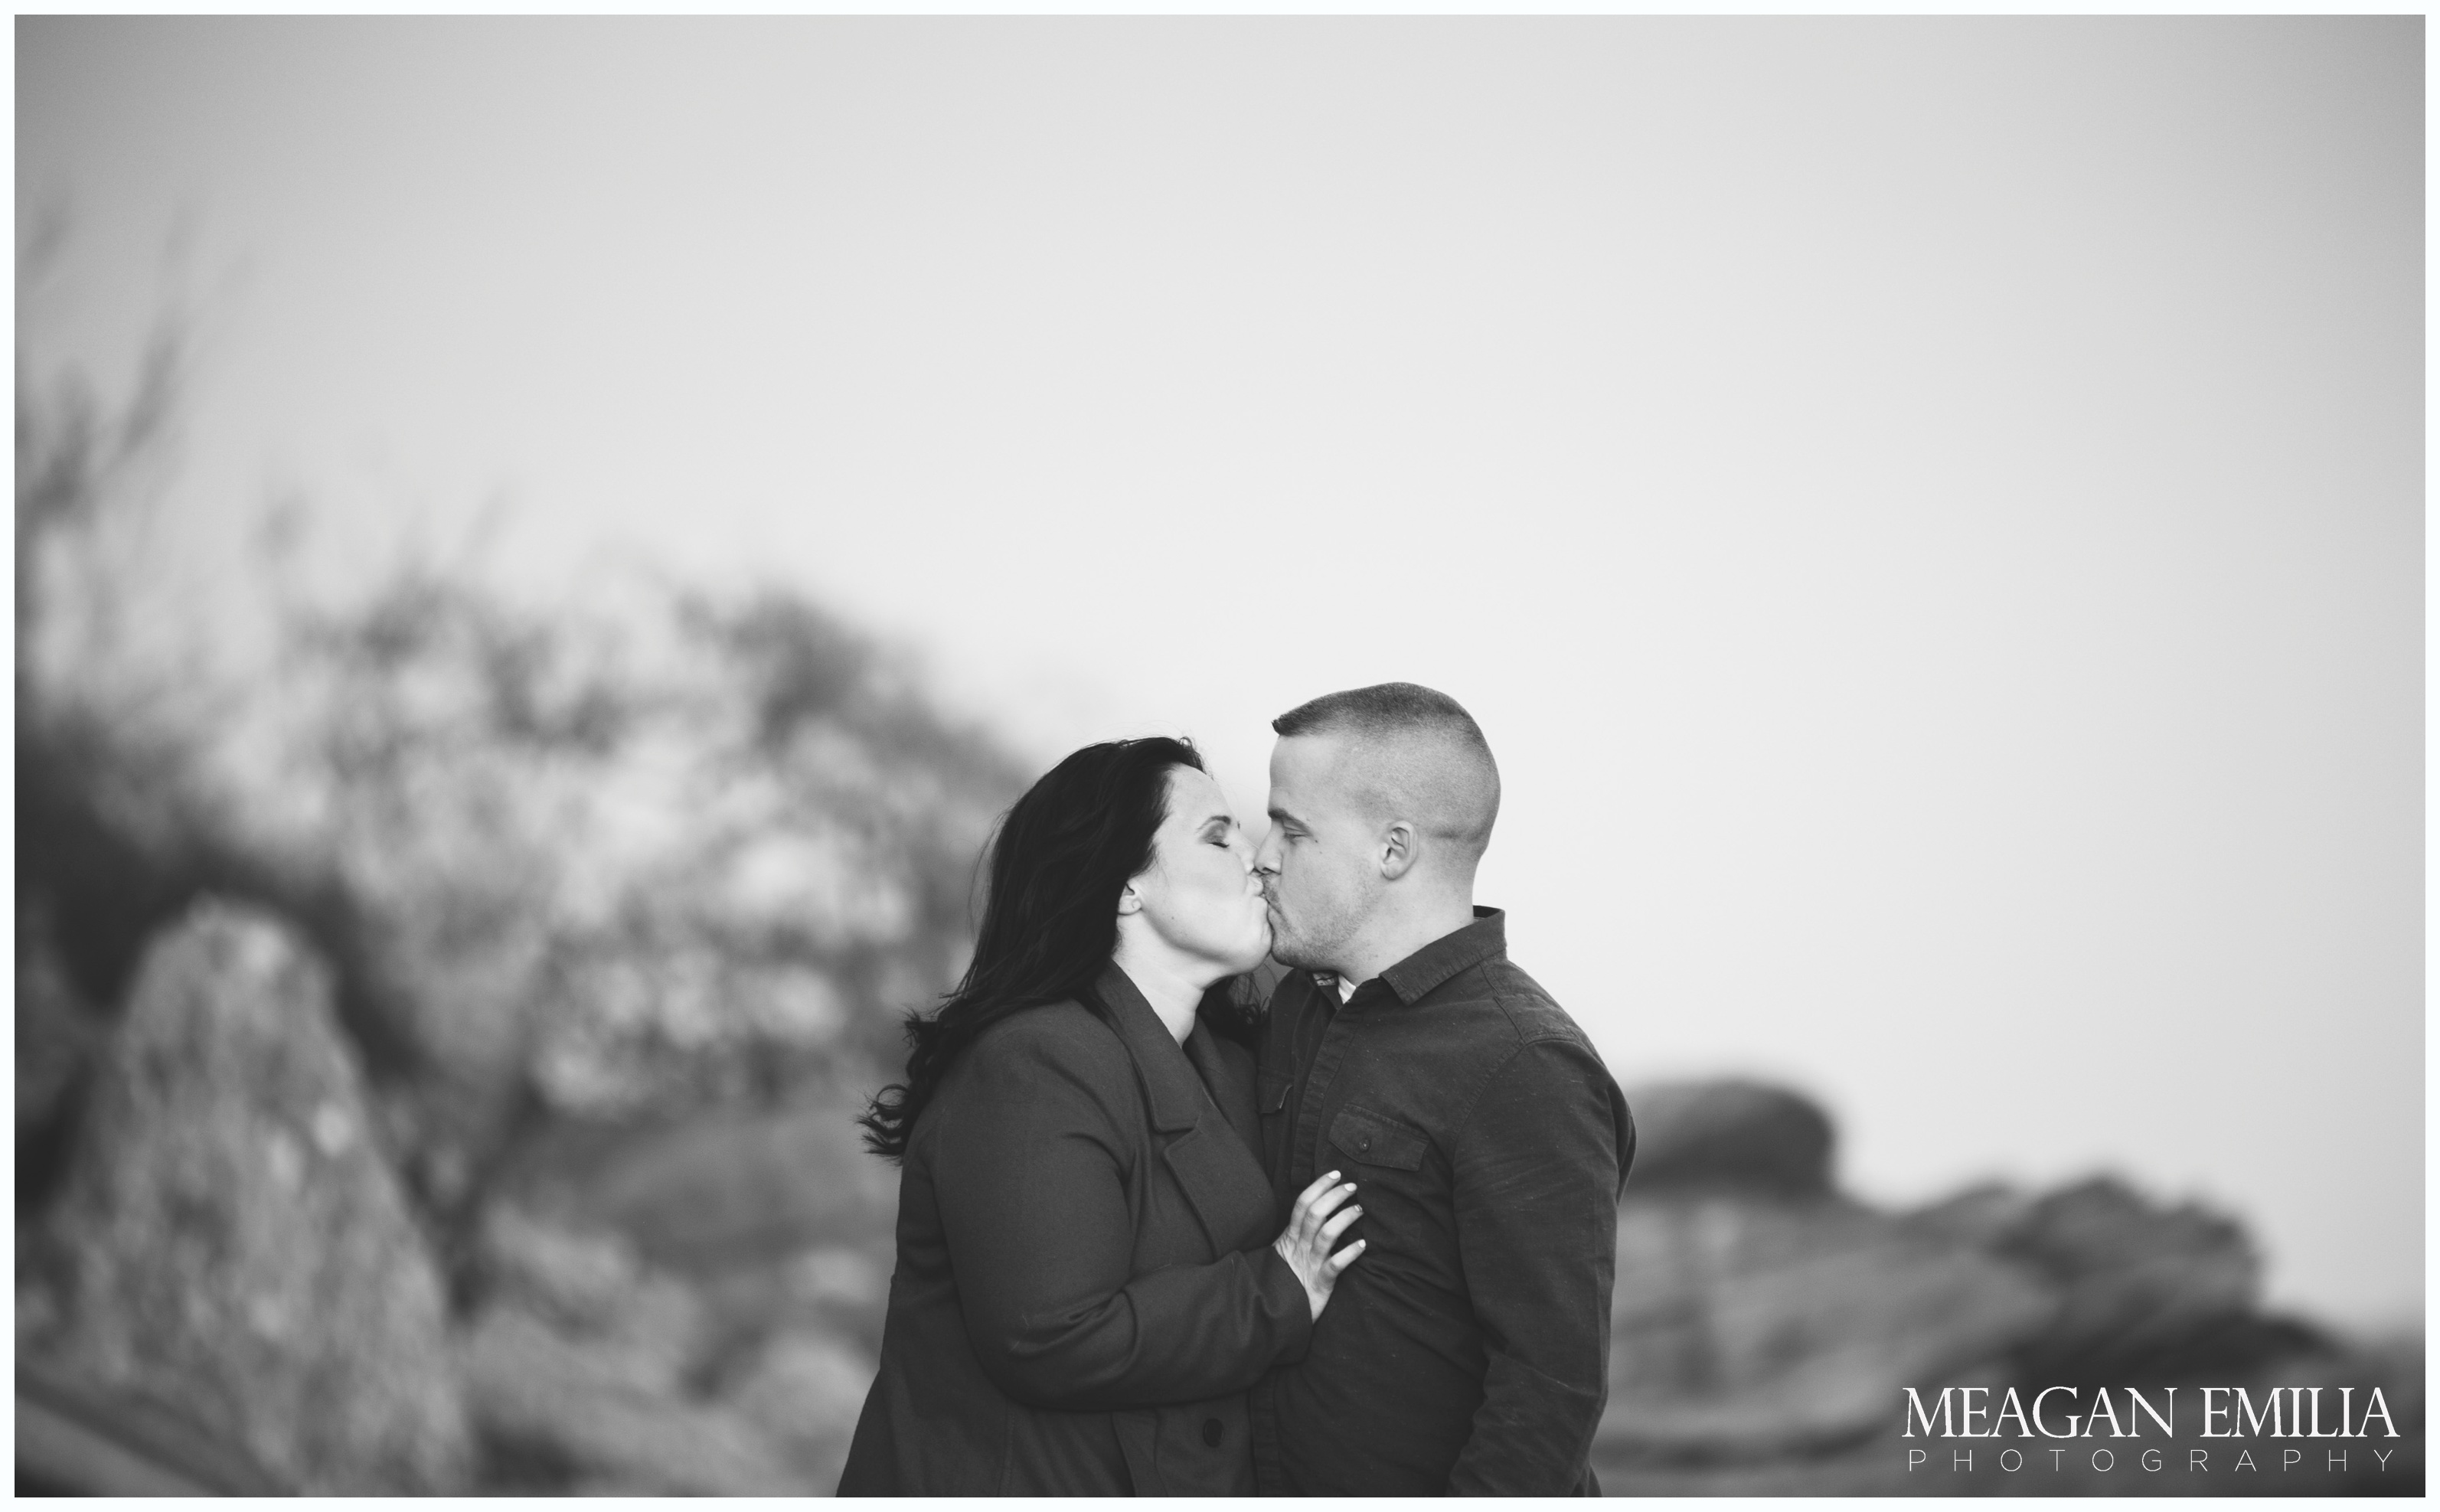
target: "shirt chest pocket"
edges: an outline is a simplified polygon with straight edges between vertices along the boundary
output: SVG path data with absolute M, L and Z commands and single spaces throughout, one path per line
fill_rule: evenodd
M 1341 1108 L 1330 1125 L 1328 1140 L 1339 1152 L 1359 1164 L 1412 1172 L 1420 1167 L 1429 1145 L 1428 1138 L 1419 1131 L 1360 1107 L 1351 1106 Z

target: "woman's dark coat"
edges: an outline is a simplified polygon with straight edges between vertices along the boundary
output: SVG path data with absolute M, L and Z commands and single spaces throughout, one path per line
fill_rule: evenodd
M 1269 1247 L 1282 1223 L 1261 1163 L 1250 1053 L 1197 1025 L 1183 1051 L 1122 972 L 1112 966 L 1096 986 L 1110 1021 L 1073 1001 L 1020 1012 L 989 1031 L 954 1063 L 917 1119 L 903 1163 L 896 1252 L 880 1366 L 855 1431 L 839 1494 L 1252 1494 L 1246 1389 L 1273 1363 L 1301 1357 L 1311 1331 L 1309 1302 L 1293 1272 Z

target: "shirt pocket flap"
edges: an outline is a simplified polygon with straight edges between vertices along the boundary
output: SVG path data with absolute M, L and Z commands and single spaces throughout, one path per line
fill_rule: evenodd
M 1352 1106 L 1337 1113 L 1330 1128 L 1329 1141 L 1341 1151 L 1359 1162 L 1408 1171 L 1419 1168 L 1429 1143 L 1422 1133 Z

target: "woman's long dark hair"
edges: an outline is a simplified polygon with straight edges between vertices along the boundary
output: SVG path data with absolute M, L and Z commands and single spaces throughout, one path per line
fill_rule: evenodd
M 1069 755 L 1036 783 L 1005 815 L 988 854 L 988 896 L 970 969 L 935 1014 L 908 1013 L 906 1035 L 911 1047 L 905 1082 L 883 1088 L 859 1118 L 870 1151 L 892 1159 L 904 1156 L 915 1121 L 958 1056 L 993 1025 L 1027 1009 L 1073 999 L 1106 1017 L 1091 989 L 1117 949 L 1117 902 L 1127 882 L 1150 866 L 1157 833 L 1167 815 L 1168 772 L 1177 766 L 1205 769 L 1191 743 L 1163 736 L 1090 745 Z M 1216 984 L 1205 1002 L 1230 1002 L 1231 978 Z

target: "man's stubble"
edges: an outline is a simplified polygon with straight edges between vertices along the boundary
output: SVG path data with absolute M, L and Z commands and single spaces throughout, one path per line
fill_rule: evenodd
M 1291 916 L 1283 906 L 1276 884 L 1266 894 L 1273 935 L 1272 957 L 1285 966 L 1311 971 L 1337 971 L 1346 945 L 1352 940 L 1361 920 L 1356 910 L 1335 899 L 1311 901 Z

